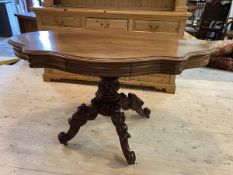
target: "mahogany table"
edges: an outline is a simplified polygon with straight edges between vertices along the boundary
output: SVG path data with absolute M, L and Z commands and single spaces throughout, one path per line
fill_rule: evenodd
M 159 36 L 159 35 L 150 33 L 118 32 L 110 32 L 81 30 L 72 33 L 60 32 L 51 32 L 45 31 L 29 33 L 24 34 L 10 38 L 9 42 L 13 47 L 16 56 L 29 61 L 31 68 L 52 68 L 73 73 L 98 76 L 101 78 L 98 85 L 98 89 L 95 96 L 91 101 L 90 105 L 82 104 L 69 120 L 70 127 L 68 131 L 60 133 L 58 136 L 60 143 L 66 145 L 78 132 L 81 126 L 85 124 L 89 120 L 93 120 L 100 114 L 107 116 L 111 116 L 112 121 L 115 126 L 120 141 L 121 147 L 128 164 L 134 164 L 136 159 L 134 152 L 130 150 L 128 142 L 129 135 L 128 128 L 125 122 L 125 116 L 121 109 L 126 110 L 134 110 L 143 117 L 149 118 L 150 112 L 149 108 L 143 108 L 143 101 L 134 94 L 130 93 L 127 95 L 118 93 L 120 86 L 118 79 L 120 77 L 160 73 L 167 74 L 179 74 L 185 69 L 203 66 L 207 64 L 210 56 L 210 49 L 208 43 L 204 41 L 188 40 L 178 40 Z

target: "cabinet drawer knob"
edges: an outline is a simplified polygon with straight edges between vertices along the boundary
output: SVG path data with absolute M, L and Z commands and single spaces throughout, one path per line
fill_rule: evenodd
M 60 21 L 60 23 L 56 18 L 55 21 L 57 24 L 57 25 L 61 26 L 64 25 L 64 21 Z
M 105 29 L 110 27 L 110 23 L 100 23 L 101 27 L 103 27 Z
M 57 25 L 62 25 L 60 26 L 64 25 L 64 21 L 62 21 Z
M 149 24 L 149 28 L 154 31 L 158 30 L 159 26 L 160 25 L 155 25 Z
M 106 28 L 110 27 L 110 23 L 106 23 L 105 28 Z

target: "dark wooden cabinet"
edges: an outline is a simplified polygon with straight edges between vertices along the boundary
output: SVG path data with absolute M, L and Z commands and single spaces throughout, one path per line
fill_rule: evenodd
M 14 15 L 18 18 L 18 20 L 20 28 L 20 32 L 23 33 L 38 31 L 36 20 L 35 14 L 32 12 L 29 13 L 17 14 Z

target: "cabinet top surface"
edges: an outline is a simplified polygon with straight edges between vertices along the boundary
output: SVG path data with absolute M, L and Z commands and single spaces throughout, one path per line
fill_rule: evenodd
M 97 31 L 81 30 L 70 33 L 64 32 L 57 32 L 43 31 L 24 34 L 10 38 L 9 43 L 14 46 L 16 53 L 20 53 L 21 57 L 29 57 L 33 61 L 39 60 L 41 67 L 47 67 L 40 62 L 42 60 L 48 63 L 52 63 L 51 59 L 62 60 L 65 62 L 70 62 L 71 68 L 73 64 L 82 65 L 82 63 L 88 63 L 85 69 L 89 69 L 88 65 L 97 65 L 94 67 L 89 66 L 94 70 L 100 68 L 97 66 L 104 68 L 106 67 L 110 69 L 117 66 L 130 68 L 139 66 L 143 70 L 143 66 L 146 67 L 157 66 L 150 71 L 156 72 L 158 66 L 166 66 L 169 72 L 175 71 L 173 72 L 181 71 L 186 68 L 203 66 L 206 62 L 206 58 L 210 53 L 208 42 L 196 40 L 180 40 L 173 38 L 165 37 L 158 34 L 135 32 Z M 54 66 L 47 66 L 52 68 Z M 176 67 L 178 66 L 184 66 L 182 67 Z M 68 64 L 63 65 L 67 66 Z
M 154 15 L 159 16 L 171 16 L 189 17 L 190 15 L 191 14 L 186 11 L 177 12 L 175 11 L 157 11 L 149 9 L 150 10 L 145 10 L 121 9 L 102 8 L 83 8 L 65 7 L 35 7 L 31 9 L 36 13 L 41 12 L 50 12 L 75 13 L 89 13 L 106 14 L 110 14 L 115 15 L 113 14 L 123 15 L 127 15 L 152 16 Z

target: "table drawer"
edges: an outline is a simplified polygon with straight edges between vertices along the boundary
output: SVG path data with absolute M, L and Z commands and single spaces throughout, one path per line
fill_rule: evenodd
M 162 21 L 146 20 L 134 20 L 133 26 L 133 30 L 136 31 L 142 31 L 157 32 L 161 32 L 174 33 L 178 33 L 179 27 L 179 22 L 171 21 Z
M 41 18 L 42 25 L 51 26 L 68 27 L 74 27 L 81 28 L 81 17 L 77 16 L 63 16 L 47 15 L 42 15 Z
M 86 18 L 86 28 L 89 29 L 97 29 L 95 30 L 102 29 L 110 29 L 127 30 L 128 28 L 128 20 L 122 19 L 109 19 L 93 18 Z

